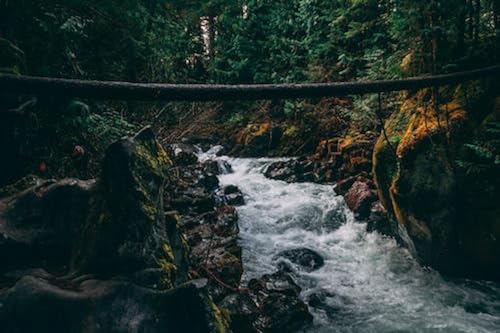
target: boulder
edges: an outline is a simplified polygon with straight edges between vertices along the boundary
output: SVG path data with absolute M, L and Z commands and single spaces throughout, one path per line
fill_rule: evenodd
M 310 249 L 304 248 L 300 248 L 296 249 L 291 249 L 280 252 L 274 259 L 277 260 L 283 258 L 298 266 L 305 271 L 310 272 L 316 270 L 320 268 L 324 265 L 324 259 L 316 252 Z
M 258 330 L 265 332 L 291 332 L 297 330 L 311 322 L 313 318 L 306 305 L 299 297 L 301 289 L 293 280 L 289 275 L 284 272 L 278 272 L 273 274 L 265 274 L 260 278 L 250 280 L 248 284 L 249 289 L 259 307 L 261 316 L 255 325 Z
M 186 166 L 195 164 L 199 161 L 197 156 L 198 150 L 193 146 L 188 144 L 182 143 L 175 144 L 171 144 L 168 148 L 169 155 L 177 166 Z
M 270 164 L 265 170 L 264 174 L 267 178 L 285 181 L 289 183 L 298 182 L 316 182 L 325 183 L 331 181 L 331 177 L 326 175 L 328 167 L 326 165 L 306 159 L 305 156 L 297 159 L 291 159 L 287 161 L 280 161 Z
M 95 180 L 85 181 L 73 179 L 65 179 L 60 181 L 52 180 L 43 181 L 36 185 L 12 196 L 0 200 L 0 273 L 16 268 L 21 268 L 26 266 L 37 267 L 60 266 L 67 265 L 73 248 L 74 240 L 78 238 L 83 229 L 90 206 L 90 201 L 95 192 Z
M 244 292 L 232 294 L 225 297 L 218 305 L 223 310 L 227 311 L 230 317 L 230 327 L 234 332 L 243 333 L 253 333 L 257 332 L 255 324 L 258 319 L 260 312 L 255 302 L 249 294 Z
M 344 197 L 347 205 L 354 213 L 356 217 L 361 220 L 364 220 L 368 218 L 370 214 L 371 205 L 378 199 L 377 191 L 370 186 L 369 182 L 365 181 L 356 180 L 351 187 L 347 192 Z
M 244 198 L 242 193 L 238 187 L 233 185 L 229 185 L 223 188 L 223 200 L 226 204 L 236 206 L 244 205 L 245 203 Z
M 192 281 L 167 291 L 140 287 L 126 280 L 100 280 L 92 278 L 77 280 L 67 280 L 50 276 L 28 276 L 23 277 L 12 287 L 0 294 L 0 321 L 2 325 L 2 332 L 160 332 L 182 332 L 217 333 L 228 332 L 227 321 L 208 295 L 206 287 L 207 280 Z M 30 314 L 29 320 L 25 320 L 28 313 Z
M 163 202 L 163 191 L 168 169 L 171 163 L 167 154 L 155 139 L 152 129 L 147 127 L 133 137 L 124 138 L 113 144 L 107 150 L 103 165 L 102 177 L 97 194 L 92 200 L 90 212 L 81 235 L 77 241 L 72 261 L 72 270 L 78 273 L 88 272 L 103 275 L 136 272 L 143 269 L 156 268 L 163 269 L 165 275 L 158 283 L 168 288 L 172 286 L 176 269 L 172 250 L 166 229 Z
M 340 195 L 345 196 L 346 194 L 357 180 L 366 182 L 370 177 L 368 173 L 362 172 L 362 173 L 339 180 L 335 183 L 335 187 L 334 190 L 336 194 Z
M 206 172 L 214 175 L 218 175 L 227 174 L 232 172 L 232 168 L 230 164 L 226 161 L 222 160 L 216 160 L 210 159 L 203 162 L 203 167 Z
M 389 118 L 385 125 L 388 141 L 382 136 L 378 139 L 373 156 L 373 172 L 382 204 L 408 235 L 409 246 L 415 248 L 417 257 L 424 263 L 448 274 L 500 280 L 500 209 L 497 203 L 500 190 L 498 171 L 494 156 L 498 156 L 498 136 L 488 129 L 500 120 L 500 99 L 495 97 L 498 91 L 484 83 L 474 87 L 475 95 L 471 95 L 466 85 L 458 88 L 447 102 L 436 108 L 430 102 L 432 94 L 427 88 L 407 95 L 400 109 Z M 475 151 L 467 147 L 482 147 Z M 464 101 L 469 101 L 467 107 L 462 106 Z M 474 173 L 474 166 L 479 166 Z

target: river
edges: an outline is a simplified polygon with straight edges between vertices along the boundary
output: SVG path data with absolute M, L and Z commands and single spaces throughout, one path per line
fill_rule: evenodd
M 277 269 L 276 254 L 286 249 L 309 248 L 321 254 L 326 264 L 316 271 L 307 272 L 294 268 L 293 277 L 302 289 L 301 297 L 307 302 L 313 294 L 317 301 L 309 308 L 314 317 L 313 324 L 303 331 L 308 333 L 331 332 L 402 332 L 468 332 L 472 333 L 491 332 L 500 332 L 500 286 L 490 282 L 446 279 L 434 270 L 420 266 L 407 250 L 397 245 L 394 240 L 376 233 L 367 233 L 365 224 L 356 221 L 341 197 L 335 194 L 332 186 L 309 183 L 298 183 L 290 184 L 265 178 L 262 172 L 274 159 L 241 159 L 221 157 L 232 165 L 233 172 L 219 176 L 223 185 L 235 184 L 244 193 L 246 205 L 238 207 L 241 244 L 245 272 L 243 282 L 266 273 L 274 273 Z

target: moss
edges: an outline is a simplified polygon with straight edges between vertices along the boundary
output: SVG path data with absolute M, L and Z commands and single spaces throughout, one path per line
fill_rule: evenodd
M 286 137 L 293 137 L 299 134 L 300 133 L 300 129 L 297 127 L 292 125 L 285 127 L 285 129 L 283 135 Z
M 157 208 L 152 204 L 144 202 L 142 202 L 141 205 L 141 209 L 151 221 L 153 221 L 157 218 L 158 212 Z
M 228 329 L 230 320 L 229 314 L 227 311 L 223 311 L 218 308 L 213 301 L 209 295 L 208 300 L 209 304 L 212 311 L 216 332 L 221 333 L 225 333 L 230 331 Z
M 166 257 L 170 262 L 174 262 L 174 255 L 171 247 L 170 244 L 166 243 L 164 243 L 162 247 L 163 251 L 166 256 Z
M 158 147 L 148 147 L 145 143 L 141 143 L 136 145 L 136 152 L 139 157 L 144 161 L 149 172 L 153 172 L 158 175 L 165 176 L 168 169 L 168 166 L 173 164 L 169 158 L 168 159 L 168 155 L 160 146 L 160 149 L 155 149 Z M 154 142 L 155 146 L 157 144 L 155 140 Z M 153 152 L 157 151 L 157 153 Z
M 392 201 L 390 191 L 394 180 L 398 171 L 398 163 L 395 155 L 383 136 L 381 136 L 377 141 L 374 148 L 372 162 L 373 163 L 372 172 L 374 176 L 374 180 L 378 190 L 381 202 L 388 211 L 394 213 L 392 205 Z M 396 143 L 393 147 L 398 145 Z
M 356 148 L 365 145 L 371 145 L 372 141 L 366 139 L 365 135 L 363 134 L 355 134 L 355 135 L 344 137 L 346 138 L 339 138 L 338 141 L 338 147 L 340 152 L 348 151 L 352 149 L 352 148 Z
M 417 170 L 423 165 L 434 162 L 428 161 L 415 162 L 420 153 L 431 149 L 433 139 L 447 130 L 450 131 L 467 120 L 466 113 L 456 101 L 441 105 L 437 114 L 432 103 L 428 102 L 431 94 L 429 89 L 423 89 L 412 95 L 402 95 L 406 97 L 398 112 L 394 113 L 385 124 L 385 128 L 390 144 L 382 134 L 378 139 L 373 152 L 373 172 L 381 200 L 384 206 L 395 215 L 400 223 L 409 222 L 406 214 L 402 213 L 398 198 L 399 187 L 402 186 L 401 178 L 406 177 L 406 183 L 411 182 L 413 187 L 423 182 L 427 182 L 435 175 L 421 174 Z M 406 173 L 408 169 L 414 170 L 410 175 Z M 392 151 L 391 146 L 397 151 Z M 428 184 L 431 188 L 433 184 Z M 435 170 L 431 172 L 439 172 Z
M 160 268 L 164 271 L 165 275 L 165 276 L 162 281 L 163 282 L 162 287 L 166 289 L 169 289 L 174 287 L 175 275 L 177 271 L 177 267 L 173 264 L 164 259 L 160 259 L 159 264 Z
M 11 196 L 17 193 L 35 185 L 38 183 L 39 179 L 37 176 L 32 175 L 28 175 L 11 184 L 0 188 L 0 198 L 5 197 Z
M 236 137 L 236 143 L 241 144 L 248 145 L 256 139 L 254 138 L 260 137 L 269 133 L 271 126 L 272 125 L 268 122 L 264 123 L 257 123 L 259 124 L 252 123 L 247 125 Z

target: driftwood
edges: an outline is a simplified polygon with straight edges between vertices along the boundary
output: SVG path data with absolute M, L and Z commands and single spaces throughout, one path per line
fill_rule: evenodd
M 73 97 L 114 100 L 173 101 L 212 101 L 315 98 L 386 92 L 408 90 L 447 85 L 488 77 L 498 76 L 500 72 L 500 65 L 475 70 L 450 74 L 412 78 L 397 80 L 387 80 L 363 82 L 325 83 L 299 84 L 267 84 L 245 85 L 220 85 L 176 84 L 140 83 L 101 81 L 92 81 L 39 77 L 20 76 L 5 74 L 0 74 L 0 93 Z

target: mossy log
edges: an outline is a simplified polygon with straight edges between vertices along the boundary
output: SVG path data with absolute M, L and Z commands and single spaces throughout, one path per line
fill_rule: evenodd
M 0 74 L 0 89 L 1 93 L 60 96 L 98 99 L 119 100 L 132 100 L 155 101 L 159 100 L 172 101 L 214 101 L 237 100 L 286 99 L 331 97 L 335 96 L 356 95 L 394 91 L 410 90 L 460 83 L 465 81 L 494 76 L 500 74 L 500 66 L 493 66 L 475 70 L 450 74 L 394 80 L 385 80 L 365 82 L 322 83 L 300 84 L 268 84 L 246 85 L 216 85 L 182 84 L 136 83 L 127 82 L 93 81 L 40 77 L 19 76 L 6 74 Z

